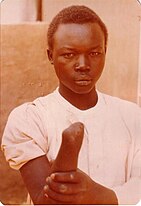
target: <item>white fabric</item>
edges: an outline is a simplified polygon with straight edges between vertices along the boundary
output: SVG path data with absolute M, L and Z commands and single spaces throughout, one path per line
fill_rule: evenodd
M 2 141 L 2 148 L 5 154 L 7 160 L 12 168 L 18 169 L 28 161 L 39 156 L 46 154 L 49 160 L 55 159 L 61 143 L 61 137 L 62 131 L 72 123 L 79 121 L 83 122 L 85 126 L 84 140 L 82 146 L 79 156 L 79 160 L 78 167 L 89 175 L 92 179 L 101 184 L 114 190 L 117 196 L 119 204 L 136 204 L 141 198 L 141 109 L 136 104 L 103 94 L 98 91 L 98 102 L 95 107 L 83 111 L 76 108 L 68 102 L 59 94 L 57 89 L 53 93 L 46 96 L 38 98 L 33 103 L 26 103 L 13 110 L 9 117 L 4 133 Z

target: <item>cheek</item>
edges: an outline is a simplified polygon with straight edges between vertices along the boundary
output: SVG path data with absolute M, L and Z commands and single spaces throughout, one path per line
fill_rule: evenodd
M 74 73 L 73 72 L 72 66 L 68 63 L 68 64 L 61 62 L 57 62 L 57 65 L 55 62 L 54 65 L 55 71 L 58 78 L 59 79 L 64 81 L 68 81 L 69 79 L 73 78 Z
M 94 61 L 93 63 L 92 69 L 93 67 L 92 71 L 92 75 L 94 76 L 95 81 L 97 81 L 101 75 L 104 68 L 105 62 L 105 58 L 104 57 L 96 60 L 95 59 L 95 63 Z
M 100 63 L 101 67 L 104 67 L 105 63 L 105 54 L 104 54 L 101 59 Z
M 63 58 L 59 58 L 55 60 L 54 63 L 54 67 L 56 71 L 56 73 L 60 73 L 60 72 L 65 74 L 69 73 L 67 74 L 71 74 L 73 71 L 74 66 L 74 62 Z
M 101 66 L 104 66 L 105 60 L 105 54 L 102 55 L 102 56 L 97 59 L 98 60 L 98 64 Z
M 69 64 L 69 61 L 68 60 L 61 57 L 56 57 L 58 58 L 55 58 L 54 63 L 54 67 L 56 68 L 60 68 L 58 67 L 63 68 L 67 68 Z
M 100 57 L 102 58 L 98 58 L 94 60 L 93 59 L 92 66 L 94 69 L 95 70 L 97 70 L 97 72 L 100 71 L 98 72 L 102 71 L 105 64 L 105 57 Z

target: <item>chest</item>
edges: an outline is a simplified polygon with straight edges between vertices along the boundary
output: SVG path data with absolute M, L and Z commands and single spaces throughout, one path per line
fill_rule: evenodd
M 131 137 L 129 132 L 123 121 L 121 119 L 117 114 L 112 115 L 106 114 L 104 116 L 99 114 L 95 116 L 93 115 L 89 116 L 78 116 L 73 114 L 69 114 L 65 113 L 67 114 L 61 116 L 61 113 L 58 117 L 58 120 L 52 123 L 48 129 L 48 138 L 49 148 L 47 156 L 51 160 L 55 159 L 61 144 L 62 136 L 62 131 L 66 128 L 72 123 L 80 121 L 85 125 L 84 137 L 82 146 L 80 151 L 79 158 L 78 167 L 83 171 L 89 175 L 93 179 L 98 182 L 111 187 L 117 184 L 121 184 L 125 181 L 127 173 L 128 156 L 130 148 L 131 143 Z

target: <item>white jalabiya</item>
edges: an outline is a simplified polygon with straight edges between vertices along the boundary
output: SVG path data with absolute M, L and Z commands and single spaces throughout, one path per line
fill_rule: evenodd
M 63 98 L 56 89 L 54 92 L 44 97 L 37 98 L 35 101 L 24 104 L 14 109 L 10 115 L 2 139 L 2 147 L 6 158 L 12 168 L 18 169 L 30 160 L 43 155 L 46 154 L 49 160 L 53 160 L 55 159 L 61 143 L 62 131 L 68 127 L 71 124 L 78 121 L 82 122 L 85 126 L 84 139 L 80 153 L 78 167 L 90 176 L 94 180 L 99 183 L 114 190 L 117 196 L 119 204 L 136 204 L 141 198 L 141 109 L 136 104 L 122 100 L 118 98 L 109 96 L 105 94 L 98 92 L 98 102 L 95 107 L 85 110 L 79 110 Z

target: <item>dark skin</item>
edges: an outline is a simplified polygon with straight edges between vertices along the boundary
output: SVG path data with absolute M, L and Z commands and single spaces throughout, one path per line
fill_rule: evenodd
M 81 25 L 77 24 L 70 24 L 60 25 L 55 34 L 53 44 L 53 48 L 48 51 L 49 60 L 53 64 L 59 80 L 59 91 L 62 96 L 74 106 L 82 110 L 86 110 L 95 106 L 98 100 L 97 97 L 97 93 L 95 89 L 95 85 L 102 73 L 105 61 L 105 54 L 106 56 L 104 35 L 98 24 L 94 23 Z M 20 170 L 23 178 L 34 204 L 118 204 L 116 195 L 112 190 L 97 183 L 86 174 L 78 169 L 76 171 L 51 173 L 51 165 L 46 156 L 43 156 L 32 160 L 25 164 Z
M 85 24 L 84 25 L 74 24 L 60 25 L 54 36 L 54 42 L 52 50 L 48 50 L 48 55 L 50 60 L 53 64 L 60 83 L 59 86 L 59 90 L 62 96 L 66 99 L 72 104 L 76 107 L 82 110 L 86 110 L 96 105 L 97 99 L 97 94 L 95 89 L 95 85 L 101 74 L 103 70 L 105 62 L 105 40 L 104 35 L 100 28 L 98 24 Z M 75 66 L 79 65 L 79 67 Z M 85 80 L 87 81 L 80 81 Z

